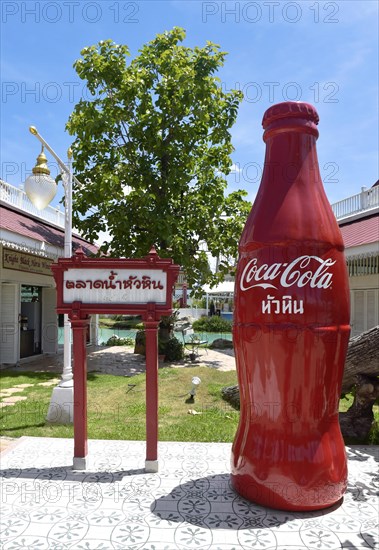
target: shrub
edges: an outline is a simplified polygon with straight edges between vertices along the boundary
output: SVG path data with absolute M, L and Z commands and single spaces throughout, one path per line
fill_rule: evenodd
M 202 317 L 198 319 L 193 322 L 193 328 L 195 331 L 202 332 L 230 333 L 232 329 L 232 321 L 223 318 L 219 316 L 215 315 L 210 317 Z
M 162 350 L 165 355 L 165 360 L 170 361 L 176 361 L 180 360 L 184 358 L 184 346 L 177 338 L 173 337 L 166 342 L 165 342 Z
M 162 316 L 159 324 L 159 328 L 165 328 L 172 329 L 179 318 L 179 310 L 174 310 L 171 315 L 167 316 Z
M 123 338 L 121 338 L 116 335 L 112 335 L 108 340 L 105 345 L 112 346 L 130 346 L 134 345 L 134 339 L 129 337 Z
M 158 342 L 158 353 L 164 355 L 167 361 L 176 361 L 180 360 L 184 358 L 184 347 L 182 343 L 175 337 L 171 337 L 168 341 L 160 340 Z M 145 331 L 141 330 L 136 333 L 134 353 L 146 355 L 146 344 Z

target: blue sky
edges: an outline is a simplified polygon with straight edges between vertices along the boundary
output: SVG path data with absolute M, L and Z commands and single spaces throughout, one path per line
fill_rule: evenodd
M 163 1 L 35 1 L 2 1 L 1 6 L 1 178 L 18 187 L 30 173 L 40 149 L 39 142 L 27 130 L 33 124 L 64 161 L 72 138 L 65 131 L 65 123 L 85 90 L 72 67 L 82 48 L 107 38 L 128 45 L 133 58 L 141 46 L 157 34 L 176 26 L 185 27 L 187 34 L 185 46 L 203 46 L 208 39 L 218 44 L 228 53 L 224 68 L 219 73 L 224 89 L 239 88 L 246 94 L 237 121 L 232 130 L 234 171 L 228 178 L 230 190 L 241 188 L 248 190 L 250 199 L 255 196 L 259 185 L 264 155 L 261 121 L 265 110 L 273 104 L 286 100 L 303 100 L 315 105 L 320 115 L 318 149 L 320 169 L 327 195 L 332 203 L 359 192 L 362 186 L 371 187 L 378 177 L 378 3 L 374 1 L 250 1 L 222 2 L 197 0 Z M 49 157 L 53 177 L 57 172 L 53 160 Z

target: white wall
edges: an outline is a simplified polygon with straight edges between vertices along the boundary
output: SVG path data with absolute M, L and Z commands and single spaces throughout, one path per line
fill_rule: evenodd
M 206 316 L 207 314 L 207 310 L 202 308 L 192 308 L 188 307 L 190 308 L 182 308 L 178 310 L 179 312 L 179 318 L 187 317 L 191 317 L 195 319 L 197 319 L 204 315 Z
M 57 353 L 58 349 L 58 332 L 56 306 L 56 293 L 55 288 L 43 288 L 42 291 L 42 353 Z
M 19 333 L 20 329 L 18 319 L 20 299 L 20 285 L 16 284 L 0 284 L 0 364 L 15 364 L 19 356 Z
M 350 277 L 349 279 L 351 306 L 351 326 L 352 328 L 351 335 L 355 336 L 375 326 L 379 325 L 379 274 L 355 277 Z

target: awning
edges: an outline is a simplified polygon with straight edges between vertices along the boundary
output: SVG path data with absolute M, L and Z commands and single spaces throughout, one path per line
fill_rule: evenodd
M 234 293 L 234 281 L 225 281 L 211 288 L 209 285 L 204 285 L 202 288 L 205 294 L 219 295 L 227 293 L 232 294 Z

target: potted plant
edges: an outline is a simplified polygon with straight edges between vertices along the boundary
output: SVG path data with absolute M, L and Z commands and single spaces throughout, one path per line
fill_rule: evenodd
M 146 345 L 145 341 L 146 341 L 145 335 L 145 331 L 143 330 L 138 330 L 136 334 L 135 340 L 135 344 L 134 353 L 137 354 L 145 355 L 146 353 Z
M 172 314 L 168 316 L 162 316 L 159 325 L 158 337 L 160 342 L 164 343 L 169 341 L 173 336 L 173 331 L 175 323 L 178 321 L 179 315 L 179 311 L 172 311 Z

